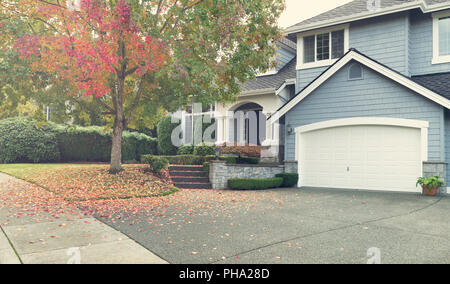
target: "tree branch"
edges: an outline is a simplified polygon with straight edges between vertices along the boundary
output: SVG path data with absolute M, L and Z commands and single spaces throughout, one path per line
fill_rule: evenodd
M 95 100 L 101 104 L 110 112 L 114 114 L 115 112 L 113 108 L 108 105 L 100 98 L 94 97 Z
M 136 93 L 136 96 L 133 103 L 130 108 L 130 112 L 128 116 L 125 121 L 125 128 L 129 122 L 130 122 L 134 115 L 134 113 L 139 103 L 142 93 L 143 85 L 145 77 L 146 76 L 143 76 L 138 86 L 138 89 Z
M 184 13 L 188 10 L 193 8 L 203 2 L 204 2 L 204 0 L 200 0 L 190 5 L 186 6 L 182 8 L 181 12 Z M 166 20 L 163 26 L 160 30 L 160 32 L 161 34 L 166 27 L 167 27 L 168 23 L 168 22 L 172 17 L 172 15 L 166 19 Z M 178 21 L 178 19 L 177 18 L 175 25 L 174 24 L 173 28 L 177 25 Z M 177 4 L 178 0 L 177 0 L 174 5 L 175 6 Z

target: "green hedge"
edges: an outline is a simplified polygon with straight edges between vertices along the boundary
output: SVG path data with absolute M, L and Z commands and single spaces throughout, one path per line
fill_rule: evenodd
M 292 187 L 297 185 L 299 179 L 299 175 L 295 173 L 280 173 L 282 174 L 277 174 L 276 177 L 278 177 L 283 178 L 283 182 L 282 187 Z
M 112 143 L 112 136 L 110 131 L 105 132 L 103 128 L 95 126 L 87 127 L 70 127 L 58 125 L 52 125 L 51 129 L 55 134 L 57 139 L 59 150 L 61 154 L 61 161 L 80 161 L 103 162 L 109 162 Z M 122 161 L 138 161 L 142 155 L 149 154 L 156 154 L 157 143 L 156 139 L 140 133 L 124 131 L 123 135 L 122 146 Z
M 259 158 L 251 157 L 230 157 L 223 156 L 219 157 L 219 160 L 226 161 L 226 163 L 231 164 L 259 164 Z
M 45 130 L 43 127 L 39 128 L 37 127 L 35 122 L 22 118 L 10 118 L 8 119 L 0 120 L 0 162 L 3 163 L 30 162 L 38 163 L 39 162 L 54 162 L 60 160 L 60 154 L 56 140 L 56 138 L 54 134 Z
M 237 162 L 238 158 L 236 157 L 221 156 L 220 158 L 219 156 L 219 160 L 225 161 L 226 163 L 231 164 L 237 164 Z
M 161 155 L 176 155 L 177 153 L 178 148 L 177 147 L 173 145 L 171 137 L 173 131 L 178 125 L 174 123 L 171 122 L 171 118 L 172 117 L 169 116 L 165 117 L 158 123 L 157 128 L 158 154 Z
M 142 158 L 142 162 L 148 164 L 149 164 L 150 168 L 151 171 L 155 173 L 160 173 L 163 169 L 167 169 L 169 164 L 168 160 L 163 157 L 157 156 L 148 155 L 144 155 Z
M 215 156 L 209 155 L 211 156 L 206 156 L 186 155 L 178 155 L 174 156 L 159 156 L 168 160 L 169 164 L 176 165 L 203 165 L 203 163 L 208 162 L 215 159 Z M 142 162 L 145 159 L 147 155 L 143 155 L 141 158 Z
M 9 119 L 0 120 L 0 146 L 2 150 L 0 153 L 0 162 L 4 163 L 25 162 L 55 162 L 59 161 L 64 162 L 78 161 L 101 162 L 109 162 L 112 142 L 112 136 L 110 131 L 105 132 L 103 128 L 94 126 L 88 127 L 67 126 L 50 123 L 41 127 L 36 127 L 36 122 L 22 118 L 11 118 Z M 138 161 L 142 155 L 149 154 L 156 154 L 157 148 L 157 143 L 156 139 L 140 133 L 132 132 L 124 132 L 122 146 L 122 159 L 124 162 L 129 161 Z
M 283 182 L 283 178 L 275 177 L 277 178 L 255 179 L 229 179 L 228 181 L 228 185 L 230 189 L 239 190 L 260 190 L 272 188 L 276 188 L 281 186 Z

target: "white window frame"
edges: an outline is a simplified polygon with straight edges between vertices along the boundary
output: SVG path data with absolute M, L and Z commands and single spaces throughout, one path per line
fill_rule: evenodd
M 333 27 L 328 29 L 324 29 L 310 32 L 302 33 L 297 34 L 297 70 L 329 66 L 336 62 L 339 58 L 335 59 L 331 59 L 332 53 L 332 40 L 331 33 L 340 30 L 344 30 L 344 55 L 349 49 L 349 24 L 344 24 L 346 25 L 341 25 Z M 303 63 L 303 54 L 304 56 L 303 47 L 303 38 L 310 36 L 316 36 L 325 33 L 330 33 L 330 38 L 329 42 L 330 46 L 330 59 L 326 60 L 317 61 L 317 48 L 315 45 L 314 53 L 315 53 L 314 57 L 315 61 L 308 63 Z
M 433 53 L 432 64 L 435 64 L 450 63 L 450 55 L 440 56 L 439 43 L 439 21 L 441 18 L 450 17 L 450 11 L 445 11 L 443 12 L 434 13 L 432 14 L 433 22 Z

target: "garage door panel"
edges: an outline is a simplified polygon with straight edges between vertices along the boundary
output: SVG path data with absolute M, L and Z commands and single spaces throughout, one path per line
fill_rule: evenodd
M 299 171 L 301 186 L 348 188 L 379 190 L 417 191 L 415 184 L 416 178 L 421 175 L 421 136 L 420 129 L 390 126 L 368 125 L 360 126 L 345 126 L 311 131 L 300 135 L 300 152 Z

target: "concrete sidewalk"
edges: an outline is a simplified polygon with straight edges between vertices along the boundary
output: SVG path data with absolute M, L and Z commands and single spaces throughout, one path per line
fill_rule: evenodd
M 44 212 L 36 216 L 21 215 L 20 218 L 14 218 L 13 208 L 0 208 L 0 224 L 1 228 L 0 235 L 0 263 L 49 264 L 133 264 L 163 264 L 168 263 L 125 235 L 92 217 L 86 217 L 78 211 L 73 215 L 60 215 L 56 218 Z M 28 183 L 0 173 L 0 195 L 13 187 L 16 190 L 24 190 Z

